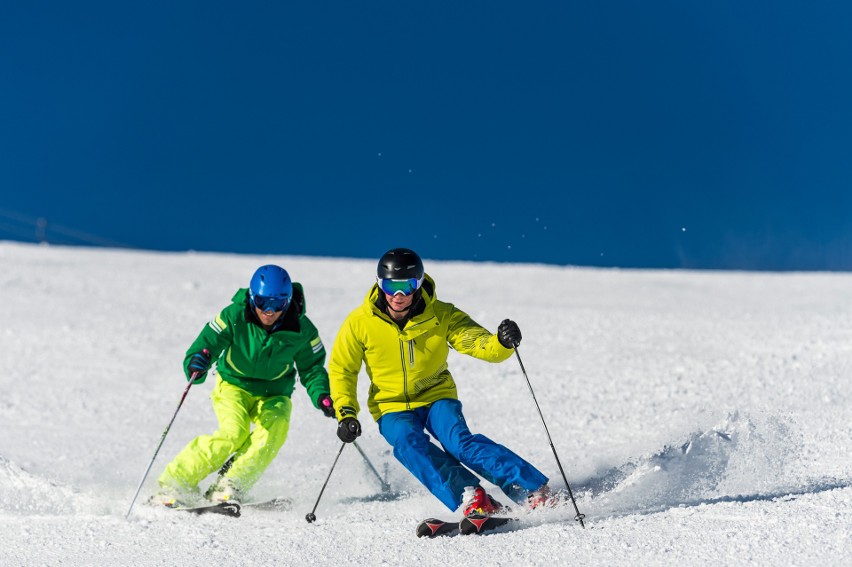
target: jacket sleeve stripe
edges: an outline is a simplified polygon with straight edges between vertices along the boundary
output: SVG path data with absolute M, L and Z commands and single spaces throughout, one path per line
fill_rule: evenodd
M 227 326 L 222 318 L 220 313 L 217 317 L 209 322 L 208 325 L 212 330 L 218 334 L 220 334 Z

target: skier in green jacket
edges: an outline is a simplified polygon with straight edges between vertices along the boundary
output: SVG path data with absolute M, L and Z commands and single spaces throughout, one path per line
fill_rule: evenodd
M 170 506 L 177 506 L 199 496 L 198 484 L 232 458 L 226 471 L 206 492 L 206 497 L 214 501 L 238 501 L 254 485 L 277 454 L 287 437 L 292 407 L 291 397 L 297 372 L 314 406 L 333 419 L 334 411 L 329 394 L 328 374 L 324 367 L 326 353 L 316 328 L 305 314 L 305 301 L 302 285 L 292 282 L 286 270 L 276 265 L 265 265 L 256 270 L 247 289 L 239 289 L 229 305 L 207 324 L 187 351 L 183 366 L 188 379 L 197 372 L 196 384 L 203 382 L 214 359 L 218 376 L 211 397 L 220 428 L 210 435 L 201 435 L 190 442 L 167 467 L 158 479 L 160 491 L 152 497 L 152 502 Z

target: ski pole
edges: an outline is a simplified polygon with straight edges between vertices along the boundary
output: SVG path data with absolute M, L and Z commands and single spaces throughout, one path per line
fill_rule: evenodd
M 382 492 L 390 492 L 390 485 L 383 479 L 366 454 L 355 440 L 352 442 L 364 460 L 369 469 L 370 469 L 377 478 L 381 485 Z M 225 475 L 232 465 L 235 459 L 235 455 L 232 455 L 220 468 L 218 472 L 219 477 Z
M 581 527 L 585 528 L 583 519 L 585 515 L 580 513 L 576 503 L 575 499 L 560 461 L 545 421 L 540 407 L 535 396 L 534 392 L 519 353 L 517 344 L 515 347 L 515 352 L 520 366 L 541 419 L 543 425 L 551 448 L 557 463 L 558 467 L 566 486 L 570 498 L 576 513 L 575 520 L 579 521 Z
M 218 472 L 218 477 L 224 476 L 230 469 L 233 464 L 234 460 L 235 460 L 236 454 L 230 456 L 228 460 L 221 466 Z
M 381 485 L 381 489 L 383 493 L 390 492 L 390 485 L 383 479 L 366 454 L 355 440 L 352 442 L 364 460 L 368 467 L 377 478 Z M 220 468 L 218 472 L 219 477 L 226 474 L 233 464 L 236 455 L 232 455 Z
M 341 454 L 343 449 L 346 445 L 345 441 L 341 446 L 335 458 L 324 484 L 321 489 L 316 502 L 311 512 L 306 515 L 306 519 L 308 523 L 313 523 L 316 519 L 315 512 L 317 508 L 323 493 L 331 477 L 332 473 Z
M 191 374 L 189 382 L 170 421 L 162 435 L 152 458 L 147 467 L 140 483 L 131 502 L 125 517 L 128 518 L 143 485 L 159 452 L 170 429 L 176 418 L 177 414 L 183 403 L 191 387 L 195 381 L 203 373 L 195 371 Z M 205 348 L 203 352 L 209 355 L 209 351 Z
M 371 462 L 365 453 L 358 444 L 357 441 L 353 441 L 353 444 L 361 455 L 369 468 L 374 473 L 381 484 L 382 492 L 389 492 L 390 488 L 389 484 L 383 479 Z

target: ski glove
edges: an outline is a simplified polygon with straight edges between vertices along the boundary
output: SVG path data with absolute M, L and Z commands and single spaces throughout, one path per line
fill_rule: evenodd
M 500 324 L 497 331 L 498 339 L 501 345 L 508 349 L 512 349 L 520 344 L 522 337 L 521 332 L 518 326 L 513 320 L 505 319 Z
M 349 443 L 354 442 L 356 438 L 361 435 L 361 426 L 359 422 L 356 418 L 348 417 L 345 418 L 338 424 L 337 435 L 342 442 Z
M 210 366 L 211 361 L 210 352 L 205 348 L 204 351 L 193 354 L 187 367 L 190 373 L 191 374 L 197 372 L 200 374 L 206 373 Z
M 323 413 L 326 417 L 333 418 L 335 417 L 335 411 L 332 400 L 329 395 L 325 394 L 319 398 L 319 408 Z

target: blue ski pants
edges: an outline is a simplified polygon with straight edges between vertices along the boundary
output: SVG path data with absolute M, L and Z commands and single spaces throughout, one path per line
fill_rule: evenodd
M 427 488 L 453 512 L 461 505 L 465 486 L 479 486 L 480 481 L 471 471 L 500 488 L 512 500 L 522 504 L 528 494 L 546 484 L 549 479 L 532 465 L 507 448 L 480 434 L 472 434 L 463 418 L 461 401 L 453 399 L 442 399 L 421 408 L 384 414 L 378 421 L 380 433 L 393 447 L 394 456 Z M 442 444 L 441 448 L 432 443 L 427 432 Z

